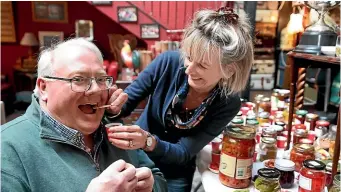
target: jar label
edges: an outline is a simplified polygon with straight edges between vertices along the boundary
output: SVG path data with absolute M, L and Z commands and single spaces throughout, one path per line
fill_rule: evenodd
M 219 169 L 219 171 L 225 175 L 230 177 L 234 177 L 235 173 L 236 163 L 236 157 L 234 157 L 227 155 L 223 153 L 221 153 Z
M 267 149 L 262 149 L 264 150 L 260 150 L 260 155 L 266 155 L 267 153 Z
M 239 159 L 237 160 L 237 164 L 236 171 L 237 171 L 236 175 L 236 179 L 247 179 L 251 177 L 252 169 L 252 159 Z
M 304 189 L 307 190 L 311 190 L 312 183 L 312 179 L 302 176 L 304 175 L 299 175 L 299 186 Z
M 310 130 L 310 122 L 306 121 L 304 123 L 305 127 L 306 125 L 306 130 Z
M 235 157 L 230 156 L 226 154 L 222 153 L 220 158 L 220 162 L 219 171 L 225 175 L 231 177 L 238 179 L 247 179 L 251 177 L 252 171 L 252 158 L 248 159 L 238 159 Z

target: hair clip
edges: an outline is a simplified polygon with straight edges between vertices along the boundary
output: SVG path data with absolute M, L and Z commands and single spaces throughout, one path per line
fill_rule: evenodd
M 233 24 L 237 24 L 239 16 L 238 18 L 238 15 L 235 13 L 234 13 L 233 9 L 228 7 L 220 7 L 217 11 L 217 14 L 218 12 L 219 16 L 223 16 L 227 21 Z

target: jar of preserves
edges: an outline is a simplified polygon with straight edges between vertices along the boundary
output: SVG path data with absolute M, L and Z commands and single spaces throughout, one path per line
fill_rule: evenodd
M 286 128 L 286 124 L 282 121 L 277 121 L 273 124 L 277 125 L 282 126 L 285 131 Z
M 296 129 L 293 136 L 293 143 L 294 145 L 299 143 L 300 140 L 304 138 L 307 138 L 308 134 L 309 133 L 305 130 L 301 129 Z
M 277 111 L 275 114 L 274 118 L 274 122 L 279 122 L 277 121 L 283 122 L 284 120 L 283 112 L 281 111 Z
M 254 100 L 255 100 L 255 105 L 254 110 L 256 115 L 258 116 L 259 110 L 258 112 L 259 108 L 259 105 L 261 101 L 264 97 L 264 95 L 259 94 L 258 96 L 257 94 Z
M 316 137 L 320 137 L 328 132 L 328 128 L 330 124 L 328 121 L 324 120 L 320 120 L 316 122 L 315 131 Z
M 290 91 L 288 90 L 282 89 L 278 91 L 278 97 L 277 108 L 282 109 L 286 108 L 285 107 L 285 103 L 286 99 L 288 99 L 290 95 Z
M 279 93 L 278 94 L 279 89 L 273 89 L 273 92 L 271 96 L 271 107 L 273 108 L 277 108 L 278 99 Z
M 304 124 L 305 120 L 305 117 L 308 112 L 309 111 L 303 110 L 297 110 L 295 114 L 296 114 L 296 119 L 301 123 L 299 124 Z
M 261 101 L 259 105 L 259 108 L 258 113 L 264 112 L 268 112 L 270 115 L 271 109 L 271 105 L 270 98 L 266 97 L 264 97 Z
M 236 117 L 232 119 L 231 122 L 232 125 L 243 125 L 244 122 L 242 118 Z
M 294 171 L 295 169 L 295 163 L 290 160 L 283 159 L 279 159 L 275 161 L 275 168 L 280 171 L 280 177 L 279 181 L 281 186 L 281 188 L 288 189 L 292 187 L 295 179 Z
M 252 173 L 253 153 L 254 155 L 256 142 L 255 141 L 255 128 L 248 126 L 227 126 L 224 132 L 220 162 L 219 171 L 219 178 L 221 183 L 229 187 L 234 188 L 246 188 L 250 185 Z
M 335 144 L 337 132 L 337 127 L 338 126 L 334 125 L 330 127 L 332 128 L 330 129 L 328 137 L 330 142 L 329 151 L 329 153 L 331 157 L 332 159 L 334 155 Z
M 253 114 L 248 114 L 246 118 L 246 120 L 255 120 L 258 118 Z
M 272 127 L 266 127 L 262 128 L 262 135 L 260 136 L 265 137 L 270 137 L 275 139 L 277 136 L 277 131 Z
M 330 186 L 333 182 L 332 173 L 332 162 L 331 162 L 327 164 L 325 169 L 326 177 L 326 186 Z
M 305 121 L 304 123 L 307 129 L 310 130 L 314 130 L 315 128 L 316 122 L 318 118 L 318 115 L 317 114 L 309 113 L 306 116 Z
M 333 180 L 333 184 L 329 191 L 330 192 L 339 192 L 341 191 L 340 186 L 340 174 L 336 174 L 338 175 L 335 175 Z
M 258 127 L 258 123 L 259 124 L 257 120 L 255 119 L 250 119 L 252 120 L 247 120 L 246 123 L 246 125 L 251 126 L 253 126 Z
M 259 113 L 258 117 L 258 121 L 260 124 L 265 123 L 270 123 L 269 116 L 270 118 L 270 113 L 268 112 L 262 112 L 260 113 Z
M 276 139 L 269 137 L 263 137 L 259 146 L 260 152 L 260 161 L 263 161 L 269 159 L 276 159 L 277 154 L 277 150 Z
M 324 190 L 326 182 L 326 175 L 324 171 L 326 165 L 322 162 L 317 160 L 305 160 L 303 163 L 303 167 L 300 171 L 299 180 L 299 188 L 298 192 L 324 192 Z
M 254 188 L 260 192 L 280 192 L 281 190 L 280 184 L 279 181 L 280 173 L 278 170 L 270 168 L 263 168 L 258 170 L 258 176 L 254 183 Z
M 295 171 L 299 172 L 302 167 L 302 164 L 304 160 L 311 159 L 315 159 L 315 153 L 313 145 L 305 144 L 295 144 L 293 148 L 290 153 L 290 160 L 294 162 L 295 162 Z
M 296 128 L 294 129 L 298 129 L 307 130 L 306 126 L 303 124 L 297 124 L 293 126 Z
M 272 128 L 276 131 L 276 135 L 281 135 L 281 134 L 284 129 L 282 126 L 276 125 L 272 125 L 271 128 Z

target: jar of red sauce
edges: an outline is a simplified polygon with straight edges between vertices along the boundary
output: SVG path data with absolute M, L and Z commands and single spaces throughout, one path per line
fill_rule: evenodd
M 304 123 L 308 130 L 314 130 L 316 125 L 316 122 L 319 116 L 317 114 L 309 113 L 306 115 L 305 122 L 306 123 Z
M 300 171 L 299 180 L 299 188 L 298 192 L 324 192 L 325 187 L 326 183 L 326 175 L 324 170 L 326 166 L 323 162 L 316 160 L 305 160 L 303 163 L 303 167 Z
M 299 143 L 300 140 L 304 138 L 307 138 L 308 134 L 309 133 L 305 130 L 301 129 L 296 129 L 293 136 L 293 143 L 294 145 Z
M 302 167 L 302 164 L 304 160 L 311 159 L 315 159 L 314 149 L 313 145 L 307 144 L 295 144 L 293 148 L 290 153 L 290 160 L 294 162 L 295 164 L 295 171 L 299 172 Z
M 255 147 L 256 143 L 254 138 L 256 133 L 255 128 L 250 126 L 227 126 L 224 132 L 219 170 L 219 179 L 221 183 L 229 187 L 234 188 L 246 188 L 250 185 L 251 181 L 252 173 L 253 155 L 255 151 Z

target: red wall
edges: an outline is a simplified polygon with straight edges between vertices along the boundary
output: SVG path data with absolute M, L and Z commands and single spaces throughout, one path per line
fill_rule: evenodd
M 13 9 L 14 13 L 15 27 L 17 42 L 15 43 L 1 43 L 1 73 L 9 75 L 12 81 L 13 70 L 12 68 L 18 58 L 24 56 L 28 56 L 28 50 L 26 47 L 20 46 L 20 41 L 25 32 L 33 32 L 38 39 L 38 31 L 64 31 L 64 38 L 67 38 L 71 36 L 75 36 L 75 21 L 81 19 L 92 20 L 94 24 L 94 42 L 101 50 L 105 59 L 112 59 L 108 38 L 108 34 L 112 33 L 123 34 L 129 34 L 130 32 L 123 28 L 117 23 L 113 21 L 90 4 L 86 2 L 80 2 L 70 1 L 68 4 L 68 23 L 51 23 L 33 22 L 32 19 L 31 2 L 13 2 Z M 146 47 L 146 43 L 139 39 L 138 44 L 139 47 Z

